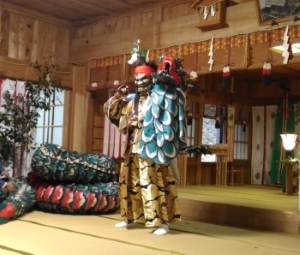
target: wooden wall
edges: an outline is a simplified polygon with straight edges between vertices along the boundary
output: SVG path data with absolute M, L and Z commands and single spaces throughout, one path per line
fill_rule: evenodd
M 196 28 L 199 24 L 200 18 L 194 9 L 190 8 L 191 1 L 171 1 L 167 4 L 161 5 L 153 9 L 146 10 L 142 13 L 119 17 L 112 20 L 108 20 L 75 29 L 75 34 L 71 49 L 72 61 L 77 62 L 85 62 L 95 58 L 129 53 L 133 46 L 133 42 L 140 38 L 142 47 L 148 49 L 162 48 L 171 46 L 207 40 L 213 37 L 220 38 L 266 29 L 266 27 L 259 27 L 255 3 L 254 1 L 246 2 L 233 6 L 227 7 L 226 20 L 228 28 L 204 32 Z
M 86 126 L 88 115 L 89 94 L 85 89 L 85 85 L 89 82 L 85 77 L 88 73 L 84 66 L 75 66 L 71 64 L 70 57 L 70 46 L 73 35 L 73 28 L 69 22 L 52 17 L 26 9 L 14 6 L 8 3 L 0 1 L 0 76 L 14 79 L 38 81 L 40 73 L 29 65 L 36 62 L 44 66 L 46 60 L 50 67 L 53 63 L 56 67 L 55 71 L 53 68 L 52 78 L 61 82 L 62 86 L 68 89 L 66 100 L 65 116 L 64 145 L 71 150 L 86 151 Z M 52 54 L 55 57 L 51 58 Z
M 0 69 L 2 76 L 21 79 L 37 80 L 38 76 L 37 72 L 30 66 L 30 63 L 38 62 L 40 64 L 44 64 L 46 60 L 51 66 L 53 64 L 58 66 L 55 75 L 56 79 L 60 80 L 65 87 L 71 88 L 71 67 L 69 57 L 69 52 L 72 33 L 72 27 L 67 22 L 19 8 L 6 3 L 0 2 Z M 49 58 L 54 54 L 55 58 Z

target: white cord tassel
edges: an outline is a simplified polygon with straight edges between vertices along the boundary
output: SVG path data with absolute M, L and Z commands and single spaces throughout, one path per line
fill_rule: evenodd
M 215 5 L 212 5 L 210 10 L 211 16 L 215 16 L 216 10 L 216 9 Z
M 204 6 L 203 18 L 206 19 L 207 19 L 208 15 L 208 11 L 209 13 L 207 5 L 205 8 Z
M 288 34 L 289 30 L 289 26 L 287 24 L 287 26 L 284 33 L 283 40 L 283 50 L 282 57 L 284 58 L 283 63 L 283 64 L 287 64 L 288 62 L 290 53 L 289 50 L 290 45 L 289 44 L 289 38 Z

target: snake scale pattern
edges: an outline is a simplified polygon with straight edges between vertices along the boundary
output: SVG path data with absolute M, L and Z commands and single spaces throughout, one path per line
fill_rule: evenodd
M 113 159 L 103 154 L 99 154 L 79 153 L 75 151 L 70 151 L 60 146 L 53 144 L 44 144 L 36 149 L 32 157 L 31 164 L 32 171 L 25 177 L 19 177 L 10 179 L 14 184 L 14 192 L 10 193 L 3 189 L 0 189 L 0 224 L 8 223 L 9 219 L 17 218 L 34 209 L 55 213 L 68 214 L 102 214 L 115 212 L 119 207 L 118 183 L 114 181 L 116 172 L 116 164 Z

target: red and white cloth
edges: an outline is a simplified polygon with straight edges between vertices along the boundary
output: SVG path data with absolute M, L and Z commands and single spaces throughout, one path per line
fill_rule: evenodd
M 263 84 L 266 85 L 271 85 L 272 81 L 272 67 L 270 62 L 265 62 L 263 66 Z

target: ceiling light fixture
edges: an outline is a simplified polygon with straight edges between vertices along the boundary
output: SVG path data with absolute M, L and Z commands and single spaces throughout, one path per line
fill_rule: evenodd
M 291 44 L 291 50 L 293 55 L 300 54 L 300 43 L 293 43 L 295 44 Z M 276 46 L 272 47 L 269 49 L 280 54 L 282 54 L 284 50 L 284 47 L 281 45 Z

